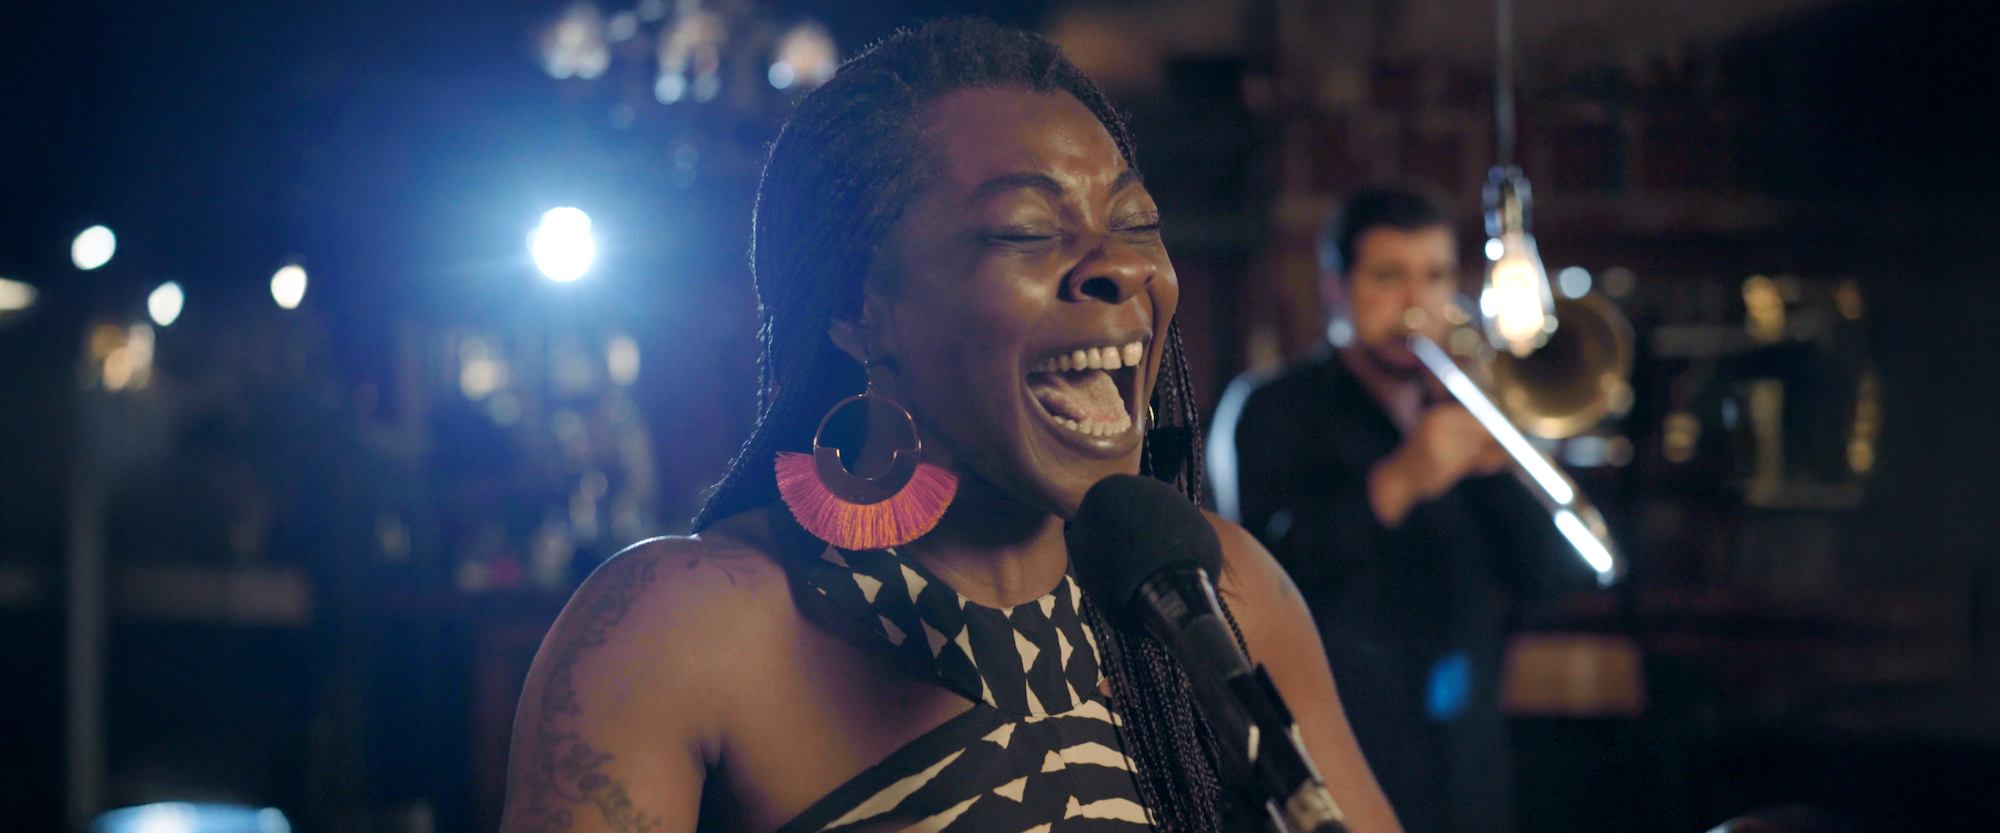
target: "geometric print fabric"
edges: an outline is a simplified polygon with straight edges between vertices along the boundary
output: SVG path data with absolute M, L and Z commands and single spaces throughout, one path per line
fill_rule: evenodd
M 1010 608 L 990 608 L 968 601 L 899 550 L 847 551 L 828 546 L 818 559 L 802 566 L 806 581 L 836 606 L 880 635 L 892 649 L 920 668 L 928 669 L 941 683 L 967 697 L 1012 714 L 1032 716 L 1066 713 L 1083 704 L 1098 687 L 1100 676 L 1096 638 L 1080 614 L 1081 593 L 1066 574 L 1055 590 L 1039 599 Z
M 909 666 L 976 702 L 971 709 L 909 743 L 826 796 L 778 830 L 783 833 L 1142 833 L 1151 828 L 1121 736 L 1121 720 L 1101 691 L 1098 643 L 1080 614 L 1081 594 L 1067 575 L 1048 596 L 1008 609 L 988 608 L 966 600 L 902 552 L 891 549 L 856 552 L 827 547 L 818 559 L 794 559 L 788 566 L 834 606 L 880 635 L 882 648 L 903 656 Z
M 982 703 L 853 779 L 781 828 L 779 833 L 876 833 L 880 831 L 914 831 L 918 833 L 1144 833 L 1151 825 L 1137 795 L 1129 760 L 1118 748 L 1116 720 L 1098 693 L 1067 714 L 1041 717 L 1011 715 Z

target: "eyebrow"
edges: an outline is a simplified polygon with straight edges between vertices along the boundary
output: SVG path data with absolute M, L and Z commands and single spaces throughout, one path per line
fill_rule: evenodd
M 1064 189 L 1055 179 L 1045 174 L 1034 172 L 1017 172 L 994 177 L 980 184 L 973 192 L 969 201 L 973 203 L 981 202 L 1003 192 L 1020 188 L 1026 188 L 1040 191 L 1057 198 L 1064 196 Z M 1128 167 L 1114 179 L 1110 191 L 1115 194 L 1134 184 L 1143 184 L 1143 178 L 1138 169 Z

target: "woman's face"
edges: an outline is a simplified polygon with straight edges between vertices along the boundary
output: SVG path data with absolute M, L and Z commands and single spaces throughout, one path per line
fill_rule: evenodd
M 1066 93 L 1037 93 L 1021 87 L 959 91 L 928 106 L 919 125 L 940 164 L 891 234 L 870 287 L 867 317 L 872 351 L 893 362 L 893 394 L 916 414 L 927 444 L 926 457 L 985 481 L 1021 502 L 1070 518 L 1088 488 L 1109 474 L 1138 472 L 1146 411 L 1178 297 L 1177 278 L 1160 238 L 1158 208 L 1106 129 L 1079 100 Z

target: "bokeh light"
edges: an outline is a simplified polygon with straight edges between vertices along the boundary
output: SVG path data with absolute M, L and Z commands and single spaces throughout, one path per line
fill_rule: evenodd
M 36 302 L 39 293 L 34 286 L 26 283 L 0 278 L 0 313 L 16 312 L 28 309 Z
M 108 391 L 145 388 L 150 381 L 155 339 L 151 325 L 140 323 L 128 327 L 111 324 L 100 324 L 91 330 L 88 346 L 93 376 L 88 382 L 99 384 Z
M 79 233 L 73 241 L 71 250 L 72 262 L 78 269 L 88 271 L 102 267 L 112 259 L 116 248 L 116 237 L 110 229 L 100 224 L 86 229 Z
M 832 77 L 839 64 L 838 52 L 830 33 L 821 25 L 808 21 L 795 26 L 783 36 L 776 51 L 775 60 L 769 71 L 769 80 L 774 88 L 785 89 L 796 86 L 802 90 L 809 90 L 822 84 Z
M 276 271 L 271 279 L 270 290 L 275 301 L 281 308 L 289 310 L 297 308 L 302 301 L 307 289 L 308 277 L 304 269 L 296 264 L 289 264 Z
M 640 370 L 640 352 L 638 344 L 631 336 L 619 335 L 612 338 L 607 346 L 607 370 L 610 378 L 616 385 L 629 386 L 637 380 Z
M 109 811 L 99 816 L 91 826 L 91 833 L 290 833 L 292 827 L 284 813 L 276 808 L 204 803 L 161 802 Z
M 147 298 L 147 307 L 149 315 L 158 326 L 165 327 L 171 325 L 182 313 L 185 301 L 185 295 L 182 288 L 177 282 L 169 281 L 154 289 Z
M 687 87 L 687 79 L 679 73 L 667 73 L 661 75 L 655 83 L 654 93 L 656 100 L 663 104 L 671 104 L 677 102 L 685 95 Z
M 610 65 L 611 57 L 606 41 L 606 21 L 599 7 L 587 0 L 582 0 L 568 6 L 560 17 L 542 32 L 538 45 L 544 70 L 551 76 L 558 79 L 578 78 L 593 79 L 603 74 Z
M 594 261 L 595 247 L 591 234 L 591 221 L 587 214 L 573 207 L 561 207 L 545 212 L 540 224 L 529 236 L 529 248 L 537 267 L 549 278 L 561 282 L 574 281 L 587 272 Z
M 1572 299 L 1581 298 L 1590 291 L 1592 284 L 1592 278 L 1589 272 L 1581 267 L 1573 266 L 1562 269 L 1558 274 L 1557 279 L 1558 288 L 1564 297 Z
M 459 344 L 460 367 L 458 380 L 461 391 L 468 399 L 478 401 L 507 386 L 510 380 L 509 366 L 484 339 L 469 336 Z

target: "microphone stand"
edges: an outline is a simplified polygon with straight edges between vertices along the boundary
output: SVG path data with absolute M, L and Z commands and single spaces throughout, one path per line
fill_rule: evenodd
M 1148 617 L 1151 628 L 1187 665 L 1197 705 L 1219 741 L 1223 779 L 1253 816 L 1240 821 L 1268 833 L 1347 833 L 1344 819 L 1304 749 L 1301 733 L 1272 680 L 1261 664 L 1253 667 L 1240 649 L 1217 604 L 1214 589 L 1205 569 L 1164 570 L 1140 587 L 1145 606 L 1160 615 Z

